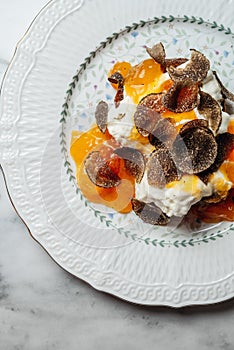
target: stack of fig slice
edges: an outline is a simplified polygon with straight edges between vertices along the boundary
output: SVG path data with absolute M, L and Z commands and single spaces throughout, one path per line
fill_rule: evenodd
M 143 155 L 140 151 L 130 147 L 122 147 L 115 150 L 114 153 L 115 154 L 124 160 L 124 165 L 126 170 L 130 175 L 134 177 L 137 183 L 140 183 L 144 174 L 145 170 L 145 160 Z
M 163 188 L 170 182 L 180 180 L 184 174 L 194 174 L 200 177 L 204 183 L 208 183 L 210 175 L 218 169 L 234 147 L 234 136 L 228 133 L 218 134 L 219 129 L 222 119 L 222 112 L 221 105 L 212 96 L 200 90 L 210 68 L 209 60 L 199 51 L 192 49 L 190 61 L 185 58 L 166 59 L 164 46 L 160 43 L 145 49 L 156 62 L 160 64 L 163 71 L 168 73 L 173 84 L 170 89 L 161 93 L 152 93 L 144 97 L 137 106 L 134 116 L 134 121 L 137 131 L 148 140 L 154 149 L 150 156 L 146 156 L 142 152 L 131 147 L 119 147 L 112 150 L 111 159 L 118 157 L 123 160 L 126 171 L 135 178 L 136 183 L 140 183 L 145 174 L 149 185 L 159 188 Z M 84 163 L 86 171 L 91 181 L 97 186 L 107 188 L 119 186 L 121 180 L 118 175 L 109 165 L 109 161 L 104 159 L 100 151 L 94 151 L 89 154 Z M 144 203 L 136 198 L 132 198 L 133 211 L 145 222 L 155 225 L 167 225 L 170 219 L 164 212 L 153 203 Z M 196 108 L 202 117 L 185 123 L 178 133 L 174 120 L 163 116 L 166 111 L 170 111 L 174 113 L 181 113 L 190 111 Z M 108 104 L 101 100 L 96 109 L 95 116 L 98 127 L 102 133 L 106 132 L 108 125 Z M 120 73 L 115 73 L 107 79 L 119 86 L 115 98 L 115 104 L 117 108 L 123 97 L 124 80 Z M 234 98 L 233 94 L 226 90 L 217 76 L 224 98 Z M 214 194 L 208 201 L 217 201 L 223 199 Z
M 173 148 L 172 152 L 177 166 L 183 173 L 188 174 L 197 174 L 208 169 L 214 162 L 216 158 L 217 154 L 217 150 L 218 146 L 214 135 L 207 125 L 206 121 L 202 119 L 197 119 L 186 123 L 181 129 L 175 140 L 173 144 Z
M 120 183 L 121 180 L 116 172 L 112 168 L 110 165 L 111 160 L 116 160 L 119 156 L 124 162 L 124 166 L 127 173 L 133 177 L 134 177 L 136 182 L 140 183 L 145 171 L 145 160 L 143 154 L 139 151 L 133 148 L 129 147 L 119 147 L 111 154 L 109 159 L 105 160 L 102 156 L 101 151 L 94 151 L 89 154 L 86 158 L 84 162 L 86 172 L 92 182 L 97 186 L 105 188 L 117 187 Z
M 92 182 L 97 186 L 105 188 L 110 188 L 115 187 L 119 185 L 121 180 L 120 179 L 118 175 L 112 170 L 108 164 L 104 159 L 99 151 L 92 151 L 86 158 L 84 163 L 87 174 Z
M 183 174 L 196 174 L 204 181 L 208 181 L 210 174 L 217 170 L 227 156 L 228 150 L 233 149 L 233 144 L 234 136 L 227 133 L 222 137 L 216 136 L 222 120 L 222 112 L 220 104 L 208 94 L 200 90 L 201 83 L 205 79 L 210 68 L 209 60 L 199 51 L 192 49 L 192 52 L 190 61 L 182 58 L 166 60 L 164 46 L 160 43 L 151 48 L 146 49 L 149 54 L 155 61 L 161 65 L 163 71 L 168 73 L 173 83 L 172 87 L 166 92 L 148 95 L 141 100 L 134 116 L 134 122 L 139 133 L 144 137 L 148 137 L 149 141 L 155 148 L 148 160 L 146 167 L 148 184 L 162 189 L 168 183 L 172 181 L 179 180 Z M 162 115 L 166 110 L 176 113 L 188 112 L 195 108 L 197 108 L 199 113 L 205 119 L 199 119 L 188 122 L 182 127 L 179 134 L 173 124 L 173 121 L 167 118 L 163 118 Z M 137 205 L 133 201 L 133 209 L 137 215 L 141 217 L 143 221 L 153 223 L 151 218 L 154 207 L 150 203 L 150 207 L 145 203 L 137 201 Z M 139 208 L 146 208 L 142 215 Z M 179 67 L 179 65 L 186 63 L 183 67 Z M 157 207 L 157 213 L 161 210 Z M 217 195 L 215 195 L 215 200 L 217 200 Z

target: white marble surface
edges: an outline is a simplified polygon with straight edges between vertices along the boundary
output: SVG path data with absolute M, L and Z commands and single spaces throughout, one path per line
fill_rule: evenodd
M 234 350 L 233 320 L 234 316 L 234 300 L 217 305 L 202 307 L 194 307 L 177 310 L 160 307 L 144 307 L 132 305 L 95 290 L 88 285 L 71 276 L 54 263 L 44 250 L 31 238 L 26 228 L 15 212 L 8 198 L 2 174 L 0 172 L 0 350 L 32 350 L 36 349 L 51 350 L 78 349 L 83 350 L 100 349 L 104 350 L 135 349 L 166 349 L 184 350 L 191 349 Z M 0 78 L 14 50 L 14 46 L 28 26 L 35 13 L 45 4 L 45 0 L 0 0 Z

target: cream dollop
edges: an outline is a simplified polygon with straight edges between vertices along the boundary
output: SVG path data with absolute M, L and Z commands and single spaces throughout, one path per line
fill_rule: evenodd
M 154 186 L 149 186 L 147 178 L 147 174 L 145 174 L 140 184 L 136 184 L 136 198 L 146 203 L 154 203 L 165 213 L 170 217 L 175 216 L 181 217 L 187 214 L 192 205 L 200 201 L 202 197 L 206 196 L 210 196 L 212 193 L 212 186 L 206 186 L 197 176 L 193 175 L 184 175 L 180 181 L 174 181 L 166 186 L 162 190 Z

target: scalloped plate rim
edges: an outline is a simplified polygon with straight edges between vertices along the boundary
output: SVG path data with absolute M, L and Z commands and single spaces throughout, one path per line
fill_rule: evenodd
M 185 303 L 186 302 L 177 303 L 174 305 L 171 303 L 165 303 L 160 302 L 159 304 L 155 303 L 141 303 L 139 304 L 152 305 L 162 305 L 174 307 L 182 307 L 188 305 L 195 305 L 199 304 L 199 305 L 203 304 L 204 305 L 218 303 L 231 298 L 234 296 L 234 291 L 229 295 L 224 296 L 226 297 L 221 297 L 215 301 L 207 301 L 209 302 L 200 301 L 189 303 L 191 302 Z M 11 192 L 7 183 L 8 181 L 7 177 L 7 173 L 4 169 L 4 165 L 1 165 L 1 169 L 3 173 L 6 186 L 10 200 L 16 212 L 24 223 L 29 231 L 31 235 L 45 250 L 54 260 L 53 256 L 47 251 L 47 250 L 39 241 L 32 232 L 30 228 L 29 229 L 30 224 L 27 224 L 27 220 L 22 217 L 17 210 L 17 205 L 15 206 L 13 197 L 15 196 L 9 192 Z M 1 97 L 4 86 L 5 79 L 8 73 L 12 66 L 17 55 L 21 44 L 24 40 L 28 33 L 29 34 L 34 22 L 49 5 L 55 1 L 51 0 L 43 8 L 35 18 L 26 33 L 22 38 L 17 45 L 16 50 L 12 59 L 9 65 L 2 81 L 1 88 Z M 130 298 L 119 295 L 115 292 L 113 293 L 107 289 L 97 285 L 91 281 L 85 280 L 83 277 L 77 276 L 68 270 L 70 269 L 64 267 L 55 260 L 56 263 L 64 269 L 68 271 L 73 275 L 87 282 L 98 290 L 103 291 L 118 297 L 124 300 L 131 301 L 129 302 L 138 303 Z

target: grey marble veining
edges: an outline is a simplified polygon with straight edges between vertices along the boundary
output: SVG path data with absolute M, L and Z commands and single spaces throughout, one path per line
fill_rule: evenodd
M 95 290 L 90 286 L 62 270 L 32 238 L 11 205 L 7 194 L 3 177 L 0 171 L 0 350 L 91 350 L 95 349 L 110 350 L 126 349 L 131 350 L 154 349 L 193 350 L 197 349 L 206 350 L 234 350 L 234 340 L 233 324 L 234 316 L 234 300 L 212 306 L 198 307 L 190 307 L 177 310 L 161 307 L 145 307 L 131 304 Z M 0 80 L 6 67 L 5 61 L 0 59 Z
M 55 350 L 74 349 L 87 350 L 98 349 L 107 350 L 132 349 L 136 350 L 147 349 L 165 349 L 184 350 L 191 349 L 234 350 L 233 320 L 234 316 L 234 300 L 217 305 L 202 307 L 193 307 L 176 310 L 163 307 L 146 307 L 130 304 L 95 290 L 90 286 L 62 270 L 32 238 L 24 225 L 16 214 L 8 198 L 2 174 L 0 174 L 0 350 Z

